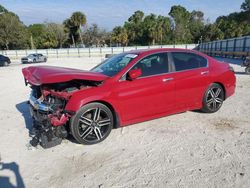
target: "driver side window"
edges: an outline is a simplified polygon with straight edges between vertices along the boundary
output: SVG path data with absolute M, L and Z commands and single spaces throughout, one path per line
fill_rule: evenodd
M 132 69 L 141 69 L 142 73 L 143 74 L 139 77 L 144 77 L 161 74 L 170 72 L 169 71 L 168 68 L 168 58 L 167 53 L 160 53 L 156 54 L 150 55 L 144 58 L 137 63 Z

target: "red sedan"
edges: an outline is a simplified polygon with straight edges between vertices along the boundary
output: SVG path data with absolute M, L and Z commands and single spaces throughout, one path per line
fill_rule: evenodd
M 226 98 L 234 94 L 236 81 L 233 69 L 227 64 L 216 60 L 208 56 L 196 51 L 180 49 L 151 49 L 145 50 L 131 51 L 114 56 L 98 65 L 89 71 L 75 69 L 46 66 L 30 67 L 22 69 L 26 84 L 31 85 L 32 90 L 29 101 L 32 116 L 34 120 L 33 126 L 36 131 L 36 136 L 32 139 L 31 144 L 36 145 L 39 143 L 46 148 L 60 143 L 63 138 L 67 137 L 70 132 L 79 143 L 86 144 L 94 144 L 103 141 L 110 133 L 112 129 L 168 115 L 186 111 L 199 109 L 204 112 L 211 113 L 218 111 Z

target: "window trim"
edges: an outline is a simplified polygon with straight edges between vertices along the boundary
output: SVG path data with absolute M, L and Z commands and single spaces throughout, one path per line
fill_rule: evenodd
M 157 52 L 149 54 L 140 58 L 141 59 L 138 59 L 136 63 L 131 67 L 120 77 L 119 82 L 122 81 L 126 81 L 126 74 L 135 66 L 137 66 L 135 65 L 141 61 L 141 60 L 150 56 L 153 55 L 165 53 L 167 54 L 168 63 L 168 67 L 171 72 L 172 68 L 172 65 L 170 68 L 169 63 L 169 51 L 160 51 L 162 52 Z M 138 79 L 146 78 L 156 76 L 162 75 L 170 73 L 169 71 L 165 73 L 162 73 L 153 75 L 145 76 L 137 78 Z M 125 77 L 125 80 L 124 78 Z
M 170 59 L 172 64 L 173 64 L 173 68 L 172 73 L 177 72 L 181 72 L 193 70 L 204 68 L 208 68 L 209 66 L 209 62 L 207 58 L 196 53 L 192 52 L 175 51 L 173 52 L 169 52 Z M 204 67 L 200 67 L 188 69 L 177 71 L 175 69 L 175 65 L 172 53 L 187 53 L 192 54 L 203 57 L 206 61 L 206 66 Z
M 182 51 L 162 51 L 160 52 L 156 52 L 145 56 L 137 60 L 137 62 L 131 67 L 120 77 L 119 82 L 126 81 L 126 79 L 125 75 L 140 61 L 144 58 L 145 58 L 151 55 L 162 53 L 167 53 L 168 59 L 169 68 L 169 72 L 165 73 L 158 74 L 146 76 L 137 78 L 136 80 L 138 79 L 147 78 L 151 77 L 164 75 L 169 74 L 181 72 L 184 72 L 194 70 L 205 68 L 207 68 L 209 67 L 209 63 L 208 58 L 207 58 L 196 53 L 191 51 L 190 52 Z M 173 58 L 172 53 L 177 53 L 175 52 L 180 53 L 188 53 L 200 56 L 204 58 L 205 59 L 207 64 L 206 67 L 201 67 L 189 69 L 178 71 L 175 70 L 175 67 Z

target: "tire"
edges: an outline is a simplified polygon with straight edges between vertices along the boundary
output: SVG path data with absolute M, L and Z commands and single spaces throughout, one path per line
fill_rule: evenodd
M 250 75 L 250 66 L 249 66 L 245 68 L 245 73 L 249 75 Z
M 206 113 L 213 113 L 218 111 L 221 107 L 225 98 L 224 90 L 221 85 L 214 83 L 212 84 L 211 84 L 205 93 L 203 99 L 203 106 L 201 110 L 202 111 Z
M 44 58 L 44 62 L 47 62 L 47 58 Z
M 78 110 L 78 112 L 71 118 L 70 129 L 73 136 L 76 140 L 78 142 L 82 144 L 89 145 L 98 143 L 102 141 L 106 138 L 107 138 L 111 131 L 113 127 L 114 123 L 113 115 L 110 109 L 106 106 L 100 103 L 89 103 Z
M 36 63 L 36 59 L 33 59 L 33 63 Z
M 8 66 L 8 62 L 6 60 L 4 63 L 3 61 L 3 66 Z

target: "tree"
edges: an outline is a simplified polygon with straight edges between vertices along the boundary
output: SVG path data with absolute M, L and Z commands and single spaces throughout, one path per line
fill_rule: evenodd
M 30 34 L 30 36 L 32 36 L 34 47 L 35 48 L 40 49 L 44 48 L 43 43 L 44 39 L 43 38 L 45 32 L 46 34 L 46 28 L 45 24 L 33 24 L 28 27 L 28 30 Z
M 69 37 L 72 41 L 72 43 L 75 47 L 75 42 L 77 42 L 79 37 L 82 44 L 83 42 L 81 35 L 81 27 L 85 26 L 87 21 L 86 22 L 86 17 L 84 13 L 77 11 L 79 12 L 74 12 L 69 19 L 66 19 L 63 23 L 67 30 L 70 36 Z
M 246 0 L 242 3 L 241 8 L 244 12 L 245 11 L 250 11 L 250 0 Z
M 207 25 L 206 25 L 204 30 L 203 33 L 203 37 L 205 42 L 216 40 L 224 39 L 224 33 L 215 25 L 217 24 L 209 24 Z
M 145 38 L 148 43 L 148 45 L 155 45 L 156 39 L 157 41 L 158 29 L 157 31 L 158 27 L 157 18 L 155 14 L 151 14 L 145 17 L 143 22 L 144 36 Z
M 134 45 L 135 44 L 140 44 L 142 41 L 143 33 L 142 26 L 144 17 L 144 13 L 143 12 L 138 10 L 130 17 L 129 18 L 127 22 L 125 22 L 124 26 L 127 31 L 130 44 Z
M 174 36 L 177 43 L 188 43 L 192 41 L 192 36 L 190 32 L 189 25 L 190 23 L 191 13 L 189 12 L 183 7 L 179 5 L 177 6 L 172 6 L 170 11 L 169 14 L 174 20 L 176 24 L 176 27 L 174 32 Z
M 62 48 L 63 44 L 66 40 L 67 38 L 67 34 L 64 29 L 64 26 L 62 24 L 50 23 L 45 24 L 47 25 L 47 32 L 53 35 L 55 36 L 53 37 L 57 40 L 57 44 L 59 44 L 55 47 L 59 47 Z
M 170 37 L 171 25 L 170 18 L 159 15 L 157 18 L 156 23 L 157 21 L 157 40 L 156 38 L 157 43 L 162 44 L 163 44 L 164 40 L 165 42 L 169 42 L 170 41 Z
M 105 46 L 106 43 L 110 37 L 109 38 L 109 33 L 108 33 L 103 29 L 99 28 L 97 24 L 93 24 L 88 28 L 87 28 L 85 32 L 83 34 L 83 40 L 85 45 L 88 46 L 94 46 L 96 47 Z
M 189 26 L 190 32 L 192 36 L 192 41 L 196 43 L 197 43 L 201 40 L 202 36 L 202 34 L 204 31 L 205 26 L 204 21 L 204 13 L 200 11 L 195 11 L 195 10 L 191 12 L 191 17 L 189 23 L 190 21 Z
M 118 26 L 119 27 L 115 27 L 113 30 L 112 35 L 112 41 L 116 43 L 117 44 L 121 44 L 123 46 L 127 46 L 128 42 L 128 35 L 127 31 L 124 27 Z
M 6 47 L 4 48 L 8 50 L 10 49 L 21 48 L 19 49 L 28 48 L 29 46 L 29 38 L 28 33 L 26 28 L 21 21 L 20 21 L 18 16 L 13 13 L 9 12 L 4 12 L 4 13 L 0 15 L 0 45 Z

